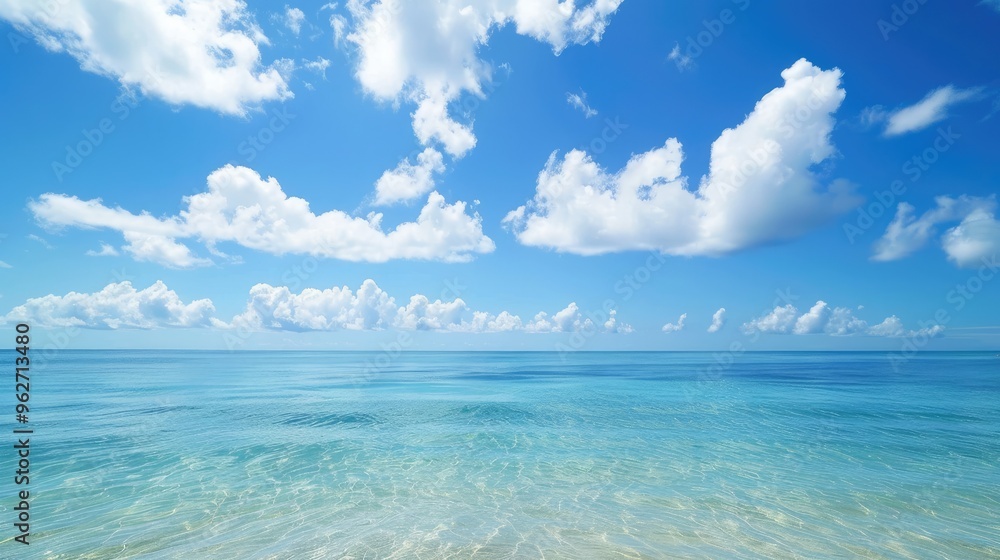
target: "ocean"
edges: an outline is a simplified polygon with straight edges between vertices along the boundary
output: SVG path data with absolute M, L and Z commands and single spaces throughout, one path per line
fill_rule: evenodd
M 363 559 L 860 558 L 1000 558 L 1000 359 L 993 353 L 920 353 L 895 366 L 885 353 L 570 353 L 436 353 L 125 351 L 60 351 L 31 369 L 30 546 L 15 543 L 14 434 L 3 444 L 0 555 L 5 558 Z M 14 428 L 13 382 L 3 417 Z

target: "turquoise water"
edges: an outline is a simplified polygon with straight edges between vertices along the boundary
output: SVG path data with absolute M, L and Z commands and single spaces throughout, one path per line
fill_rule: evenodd
M 710 353 L 420 353 L 397 355 L 368 353 L 90 352 L 60 352 L 32 373 L 32 542 L 29 548 L 12 542 L 13 485 L 5 474 L 0 508 L 6 528 L 0 550 L 4 558 L 256 558 L 594 558 L 1000 558 L 1000 358 L 987 353 L 922 353 L 896 370 L 883 353 L 760 353 L 740 355 L 732 366 L 710 369 L 718 357 Z M 5 443 L 2 465 L 13 471 L 13 453 Z

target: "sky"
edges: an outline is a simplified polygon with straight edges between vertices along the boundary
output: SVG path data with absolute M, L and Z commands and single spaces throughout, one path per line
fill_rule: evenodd
M 908 356 L 920 350 L 1000 350 L 1000 224 L 997 220 L 1000 2 L 922 0 L 801 3 L 724 0 L 691 2 L 474 0 L 411 2 L 374 1 L 266 3 L 231 0 L 121 0 L 99 4 L 77 0 L 0 0 L 0 102 L 5 110 L 0 241 L 0 318 L 8 327 L 27 322 L 42 348 L 339 349 L 380 350 L 713 350 L 725 357 L 755 350 L 885 350 Z

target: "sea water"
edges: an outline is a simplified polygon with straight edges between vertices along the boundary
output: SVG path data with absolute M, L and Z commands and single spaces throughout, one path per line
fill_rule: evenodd
M 749 353 L 734 357 L 710 353 L 417 353 L 111 351 L 61 351 L 31 370 L 31 545 L 14 543 L 14 435 L 7 435 L 0 513 L 5 521 L 0 550 L 11 558 L 96 559 L 129 558 L 241 559 L 524 558 L 1000 558 L 1000 359 L 993 353 L 921 353 L 900 364 L 881 353 Z M 15 427 L 11 392 L 8 425 Z

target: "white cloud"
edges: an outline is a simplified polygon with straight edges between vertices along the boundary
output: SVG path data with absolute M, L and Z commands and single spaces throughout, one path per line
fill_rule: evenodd
M 959 225 L 946 231 L 942 238 L 942 245 L 949 259 L 962 267 L 969 267 L 977 265 L 991 258 L 995 261 L 1000 252 L 1000 222 L 995 217 L 995 206 L 988 210 L 984 208 L 978 208 L 966 215 Z
M 102 257 L 107 256 L 119 256 L 120 254 L 114 247 L 108 244 L 102 242 L 101 244 L 100 250 L 89 250 L 84 253 L 88 256 Z
M 216 318 L 214 305 L 208 298 L 185 303 L 160 280 L 144 290 L 136 290 L 130 282 L 112 283 L 96 293 L 70 293 L 64 296 L 50 295 L 29 300 L 0 317 L 0 321 L 30 321 L 43 327 L 78 327 L 100 329 L 148 329 L 166 327 L 196 327 L 258 331 L 414 330 L 469 333 L 522 332 L 576 332 L 595 328 L 592 320 L 583 316 L 575 303 L 550 317 L 543 313 L 538 314 L 535 321 L 525 325 L 519 316 L 503 311 L 497 314 L 471 309 L 460 297 L 451 301 L 433 300 L 421 294 L 412 295 L 405 305 L 401 305 L 369 278 L 355 292 L 346 286 L 323 289 L 307 288 L 296 294 L 287 287 L 258 284 L 251 288 L 245 309 L 228 323 Z M 612 310 L 604 327 L 604 333 L 631 333 L 633 328 L 617 321 L 616 312 Z
M 308 70 L 320 75 L 324 79 L 326 79 L 326 71 L 332 62 L 320 56 L 313 60 L 303 60 L 303 67 Z
M 956 198 L 941 196 L 935 198 L 936 206 L 919 217 L 915 217 L 915 208 L 907 203 L 899 203 L 895 217 L 882 237 L 876 242 L 872 259 L 878 261 L 889 261 L 901 259 L 920 249 L 935 235 L 940 224 L 951 222 L 960 222 L 945 232 L 941 239 L 943 248 L 949 259 L 962 267 L 974 266 L 984 259 L 1000 254 L 1000 224 L 995 217 L 997 203 L 995 197 L 982 198 L 963 195 Z
M 826 186 L 812 168 L 836 154 L 829 139 L 834 123 L 832 115 L 844 98 L 839 69 L 823 71 L 803 59 L 781 73 L 786 83 L 765 95 L 740 126 L 725 130 L 712 146 L 709 174 L 702 179 L 696 192 L 688 189 L 688 178 L 681 176 L 682 148 L 678 139 L 668 139 L 663 146 L 632 157 L 622 170 L 609 174 L 581 150 L 572 150 L 559 161 L 554 153 L 538 176 L 535 198 L 504 218 L 522 244 L 586 255 L 632 250 L 655 250 L 674 255 L 717 255 L 800 236 L 861 203 L 846 182 L 837 180 Z
M 955 104 L 977 98 L 981 92 L 980 88 L 958 89 L 951 85 L 948 85 L 932 91 L 916 104 L 902 108 L 891 113 L 882 114 L 887 124 L 884 132 L 885 136 L 896 136 L 923 129 L 946 118 L 948 109 Z
M 387 205 L 420 197 L 433 190 L 435 185 L 434 174 L 441 173 L 445 170 L 442 154 L 433 148 L 427 148 L 418 155 L 416 165 L 410 163 L 408 158 L 401 161 L 396 168 L 385 172 L 376 183 L 376 205 Z
M 116 79 L 126 88 L 137 88 L 145 95 L 156 97 L 174 105 L 189 104 L 229 114 L 242 115 L 262 102 L 293 97 L 283 74 L 289 62 L 282 60 L 265 67 L 261 64 L 260 45 L 268 45 L 268 40 L 255 23 L 244 2 L 236 0 L 121 0 L 111 3 L 80 0 L 61 0 L 57 3 L 32 0 L 7 0 L 0 3 L 0 16 L 34 37 L 46 49 L 57 52 L 65 51 L 79 61 L 83 70 Z
M 888 317 L 882 323 L 870 327 L 866 321 L 855 316 L 852 310 L 842 307 L 831 308 L 823 301 L 819 301 L 809 310 L 801 315 L 796 307 L 791 304 L 776 307 L 770 312 L 743 325 L 742 330 L 747 334 L 759 333 L 766 334 L 790 334 L 797 335 L 824 334 L 832 336 L 848 336 L 861 335 L 881 337 L 895 337 L 936 336 L 945 330 L 939 324 L 915 331 L 904 329 L 901 321 L 895 316 Z
M 668 323 L 663 326 L 662 329 L 663 332 L 668 333 L 678 332 L 683 330 L 685 326 L 685 323 L 687 316 L 686 312 L 680 316 L 676 324 L 672 323 Z
M 285 5 L 285 11 L 281 14 L 277 14 L 277 19 L 296 36 L 300 34 L 302 25 L 305 20 L 305 15 L 302 10 Z
M 761 317 L 755 319 L 743 325 L 744 332 L 749 333 L 757 332 L 768 333 L 777 333 L 786 334 L 791 332 L 796 322 L 798 311 L 792 304 L 786 304 L 788 305 L 775 307 L 773 311 Z
M 591 319 L 583 317 L 576 302 L 571 302 L 568 306 L 550 317 L 546 312 L 540 312 L 535 315 L 534 319 L 524 327 L 527 332 L 545 333 L 558 332 L 575 332 L 585 330 L 593 330 L 594 325 Z
M 611 310 L 609 313 L 609 318 L 604 324 L 604 328 L 605 332 L 618 333 L 623 333 L 625 334 L 635 332 L 632 326 L 626 323 L 619 323 L 617 317 L 617 310 Z
M 599 328 L 591 318 L 584 315 L 576 303 L 572 302 L 565 308 L 551 315 L 545 312 L 538 312 L 533 319 L 524 325 L 524 331 L 531 333 L 553 333 L 594 332 Z M 610 310 L 608 319 L 603 323 L 604 332 L 619 333 L 630 333 L 635 331 L 630 324 L 618 323 L 616 310 Z
M 0 261 L 0 268 L 6 269 L 10 269 L 14 267 L 13 266 L 3 261 Z
M 691 56 L 683 54 L 679 43 L 675 43 L 675 45 L 668 55 L 668 59 L 674 61 L 679 70 L 684 70 L 693 66 L 694 62 Z
M 488 43 L 491 32 L 513 22 L 516 32 L 549 43 L 557 54 L 571 43 L 581 44 L 599 41 L 611 15 L 617 10 L 621 0 L 597 0 L 579 9 L 571 2 L 527 0 L 471 0 L 461 3 L 442 1 L 415 3 L 396 0 L 380 0 L 370 4 L 358 0 L 347 4 L 355 25 L 344 38 L 357 47 L 359 55 L 355 76 L 366 91 L 378 100 L 397 102 L 404 99 L 418 105 L 413 117 L 414 131 L 423 145 L 438 143 L 453 157 L 461 157 L 477 143 L 470 124 L 460 123 L 449 114 L 448 106 L 465 94 L 484 96 L 483 84 L 491 80 L 493 67 L 478 57 L 479 50 Z M 337 32 L 339 20 L 331 19 L 331 24 Z
M 28 300 L 22 305 L 16 307 L 5 316 L 6 321 L 29 321 L 34 325 L 45 327 L 81 327 L 99 329 L 112 329 L 127 328 L 148 329 L 166 327 L 199 327 L 224 326 L 221 322 L 213 318 L 215 308 L 210 300 L 203 299 L 185 303 L 160 281 L 142 290 L 136 290 L 129 281 L 110 284 L 98 292 L 90 293 L 71 292 L 64 296 L 49 295 Z
M 41 237 L 34 234 L 30 234 L 26 236 L 27 239 L 38 242 L 40 244 L 45 248 L 50 250 L 54 248 L 48 241 Z
M 334 34 L 334 46 L 338 49 L 342 45 L 347 33 L 348 25 L 349 25 L 347 19 L 343 16 L 339 14 L 332 14 L 329 19 L 329 23 Z
M 471 260 L 476 253 L 489 253 L 495 249 L 492 240 L 483 234 L 479 214 L 468 215 L 464 201 L 448 205 L 440 194 L 432 191 L 415 222 L 407 222 L 386 233 L 381 226 L 382 214 L 370 213 L 367 218 L 353 217 L 337 209 L 316 215 L 304 199 L 288 196 L 275 178 L 263 179 L 252 169 L 227 165 L 208 175 L 208 191 L 183 198 L 186 208 L 177 215 L 158 218 L 147 213 L 135 214 L 119 207 L 110 208 L 97 199 L 84 201 L 72 196 L 48 193 L 29 203 L 29 208 L 39 222 L 50 227 L 106 228 L 120 231 L 128 243 L 123 249 L 135 258 L 181 268 L 211 264 L 208 260 L 194 255 L 180 240 L 193 238 L 203 243 L 211 253 L 219 242 L 234 242 L 244 247 L 276 255 L 302 254 L 353 261 L 380 262 L 396 259 L 414 259 L 462 262 Z
M 706 332 L 713 333 L 718 332 L 723 327 L 725 323 L 726 308 L 721 308 L 715 312 L 712 317 L 712 322 Z
M 405 305 L 399 305 L 370 278 L 354 293 L 347 286 L 323 290 L 307 289 L 298 294 L 292 293 L 288 288 L 259 284 L 252 288 L 246 310 L 232 320 L 233 326 L 255 330 L 378 330 L 387 329 L 477 333 L 521 331 L 535 333 L 574 332 L 594 328 L 593 321 L 582 316 L 576 304 L 571 304 L 565 309 L 550 317 L 545 313 L 539 313 L 532 322 L 524 324 L 520 317 L 505 311 L 495 315 L 489 312 L 473 310 L 460 297 L 451 301 L 433 300 L 422 294 L 412 295 Z M 616 323 L 613 311 L 605 328 L 606 332 L 631 332 L 631 326 Z
M 982 0 L 980 3 L 988 6 L 991 7 L 999 12 L 1000 12 L 1000 0 Z
M 574 93 L 567 93 L 567 103 L 572 107 L 581 111 L 587 119 L 597 115 L 599 113 L 587 104 L 585 91 L 578 94 Z

